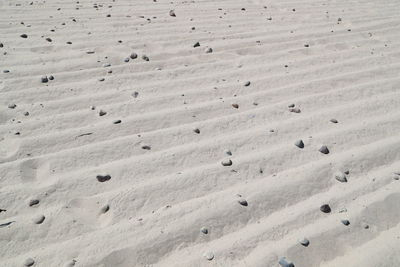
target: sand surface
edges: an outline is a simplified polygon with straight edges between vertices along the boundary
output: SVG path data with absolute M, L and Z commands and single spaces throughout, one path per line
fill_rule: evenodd
M 400 2 L 396 0 L 331 0 L 265 1 L 207 0 L 185 1 L 149 0 L 66 1 L 54 0 L 40 1 L 0 0 L 0 267 L 36 266 L 53 267 L 213 266 L 284 267 L 344 266 L 389 267 L 400 266 L 400 31 Z

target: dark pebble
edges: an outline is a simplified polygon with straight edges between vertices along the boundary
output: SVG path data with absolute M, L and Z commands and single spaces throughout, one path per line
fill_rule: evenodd
M 96 177 L 99 182 L 105 182 L 111 179 L 111 176 L 107 174 L 108 175 L 97 175 Z
M 331 208 L 330 207 L 328 204 L 325 204 L 321 206 L 320 209 L 323 213 L 330 213 L 331 212 Z
M 327 147 L 328 146 L 323 145 L 319 150 L 319 152 L 323 153 L 324 154 L 329 154 L 330 151 L 329 150 Z

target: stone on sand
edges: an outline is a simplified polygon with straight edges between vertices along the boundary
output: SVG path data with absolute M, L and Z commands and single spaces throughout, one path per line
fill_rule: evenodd
M 107 112 L 103 110 L 100 110 L 99 112 L 99 116 L 103 116 L 107 114 Z
M 248 206 L 248 204 L 247 200 L 241 197 L 238 199 L 238 203 L 243 206 Z
M 29 206 L 34 206 L 38 204 L 39 204 L 40 201 L 37 199 L 31 199 L 29 202 Z
M 203 227 L 199 230 L 204 234 L 208 234 L 208 229 L 205 227 Z
M 328 204 L 325 204 L 321 206 L 320 209 L 323 213 L 330 213 L 331 212 L 331 208 L 330 207 Z
M 323 153 L 324 154 L 329 154 L 330 151 L 329 150 L 327 146 L 325 145 L 324 145 L 320 147 L 319 152 Z
M 306 238 L 302 238 L 304 239 L 299 240 L 299 243 L 304 246 L 307 247 L 310 243 L 310 241 Z
M 200 134 L 200 130 L 197 128 L 196 127 L 193 131 L 197 134 Z
M 32 258 L 27 258 L 24 262 L 24 266 L 29 266 L 27 267 L 32 266 L 36 263 L 35 262 Z
M 301 110 L 298 108 L 290 108 L 289 111 L 293 113 L 301 113 Z
M 279 265 L 283 267 L 295 267 L 295 266 L 291 261 L 284 257 L 282 257 L 279 261 Z
M 224 166 L 231 166 L 232 165 L 232 161 L 230 159 L 226 159 L 222 161 L 221 160 L 221 164 Z
M 206 48 L 205 51 L 205 53 L 212 53 L 213 51 L 213 49 L 209 47 L 210 48 Z
M 42 76 L 41 79 L 42 84 L 43 83 L 47 83 L 48 81 L 48 77 L 46 76 Z
M 341 172 L 337 172 L 336 174 L 335 172 L 335 179 L 338 181 L 344 183 L 342 182 L 347 182 L 347 178 L 345 173 Z
M 176 17 L 175 11 L 174 10 L 170 10 L 169 13 L 170 16 L 175 17 Z
M 16 104 L 12 103 L 13 104 L 9 104 L 8 107 L 10 109 L 14 109 L 18 106 Z
M 213 252 L 206 252 L 204 255 L 205 258 L 210 261 L 214 259 L 214 255 Z
M 131 52 L 130 58 L 132 59 L 136 59 L 138 56 L 134 51 L 132 54 Z
M 333 118 L 334 119 L 330 119 L 330 122 L 335 123 L 335 124 L 339 122 L 337 120 Z
M 350 225 L 350 221 L 346 219 L 342 219 L 341 222 L 342 224 L 346 226 Z
M 201 43 L 197 42 L 192 46 L 195 47 L 199 47 L 201 45 L 199 44 Z
M 244 86 L 247 86 L 245 87 L 250 86 L 251 82 L 250 81 L 246 81 L 244 84 Z
M 300 148 L 304 148 L 304 144 L 302 140 L 300 140 L 302 139 L 298 140 L 295 142 L 295 146 L 296 146 Z
M 38 215 L 33 218 L 33 222 L 36 224 L 42 224 L 44 222 L 45 218 L 45 216 L 41 214 L 39 215 Z
M 97 175 L 96 178 L 99 182 L 105 182 L 110 180 L 111 178 L 111 176 L 107 174 L 105 175 Z

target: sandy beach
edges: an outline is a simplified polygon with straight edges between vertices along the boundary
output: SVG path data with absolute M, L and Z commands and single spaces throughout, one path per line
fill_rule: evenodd
M 342 267 L 400 267 L 400 51 L 400 2 L 396 0 L 306 0 L 292 1 L 264 0 L 178 1 L 154 0 L 56 1 L 0 1 L 0 267 L 148 267 L 152 266 L 191 267 Z

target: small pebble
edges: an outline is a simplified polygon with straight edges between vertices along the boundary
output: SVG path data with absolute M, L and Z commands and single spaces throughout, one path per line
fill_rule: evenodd
M 132 93 L 132 96 L 135 98 L 137 98 L 139 94 L 140 93 L 136 91 Z
M 247 86 L 245 87 L 250 86 L 251 82 L 250 81 L 246 81 L 244 84 L 244 86 Z
M 301 110 L 298 108 L 290 108 L 289 111 L 295 113 L 301 113 Z
M 335 119 L 330 119 L 330 122 L 335 123 L 335 124 L 339 122 Z
M 24 112 L 24 116 L 29 116 L 31 114 L 28 112 Z
M 129 62 L 131 60 L 129 58 L 125 58 L 124 61 L 125 62 Z
M 145 145 L 141 147 L 143 148 L 141 149 L 147 150 L 151 150 L 151 147 L 147 145 Z
M 101 213 L 105 213 L 108 212 L 110 208 L 109 204 L 104 205 L 101 209 Z
M 208 252 L 204 254 L 204 257 L 208 260 L 210 261 L 214 259 L 214 254 L 212 252 Z
M 64 267 L 71 267 L 75 266 L 75 263 L 78 262 L 74 259 L 70 261 L 65 264 Z
M 33 266 L 35 262 L 32 258 L 27 258 L 24 262 L 24 266 L 29 266 L 27 267 L 32 266 Z
M 149 61 L 149 57 L 148 57 L 145 55 L 143 55 L 142 58 L 143 60 L 148 61 Z
M 243 206 L 248 206 L 248 204 L 247 200 L 246 200 L 243 198 L 239 198 L 238 203 Z
M 237 104 L 232 104 L 232 108 L 233 107 L 237 109 L 239 108 L 239 105 Z
M 7 70 L 3 70 L 3 73 L 9 73 L 11 71 Z
M 131 53 L 130 57 L 131 59 L 135 59 L 139 56 L 137 54 L 133 52 L 134 53 Z
M 31 199 L 29 202 L 29 206 L 33 206 L 39 204 L 40 201 L 37 199 Z
M 199 47 L 201 45 L 199 44 L 201 43 L 197 42 L 192 46 L 195 47 Z
M 203 227 L 199 230 L 204 234 L 208 234 L 208 229 L 205 227 Z
M 193 131 L 197 134 L 200 134 L 200 130 L 197 128 L 196 127 Z
M 224 166 L 231 166 L 232 165 L 232 161 L 230 159 L 226 159 L 224 160 L 220 163 Z
M 52 75 L 51 74 L 48 78 L 48 80 L 54 80 L 54 76 Z
M 46 38 L 46 41 L 51 42 L 52 42 L 52 39 L 50 38 Z
M 295 146 L 299 147 L 300 148 L 304 148 L 304 144 L 302 140 L 298 140 L 295 142 Z
M 20 37 L 25 38 L 29 37 L 26 35 L 28 34 L 21 34 Z
M 107 112 L 102 110 L 99 111 L 99 116 L 103 116 L 107 114 Z
M 33 218 L 33 222 L 36 224 L 42 224 L 45 219 L 45 216 L 43 215 L 38 215 Z
M 320 147 L 322 148 L 319 149 L 319 153 L 320 152 L 324 154 L 329 154 L 329 149 L 327 148 L 328 147 L 324 145 Z
M 303 238 L 303 239 L 299 241 L 300 244 L 306 247 L 310 244 L 310 242 L 307 238 Z
M 175 17 L 176 17 L 176 15 L 174 11 L 175 10 L 170 10 L 169 13 L 170 16 Z
M 115 120 L 114 119 L 113 124 L 120 124 L 121 122 L 121 120 Z
M 290 261 L 284 257 L 282 257 L 279 261 L 279 265 L 281 265 L 283 267 L 295 267 L 295 265 Z
M 369 229 L 369 225 L 367 223 L 363 222 L 362 221 L 361 226 L 365 229 Z
M 350 221 L 346 219 L 342 219 L 344 220 L 341 220 L 341 223 L 346 226 L 350 225 Z
M 225 150 L 224 154 L 225 153 L 227 155 L 231 156 L 232 154 L 233 153 L 229 150 Z
M 14 109 L 18 106 L 17 105 L 13 103 L 14 104 L 10 104 L 9 103 L 8 108 L 13 109 Z
M 48 77 L 47 76 L 43 76 L 42 78 L 41 76 L 41 82 L 43 83 L 47 83 L 48 81 Z
M 112 65 L 109 63 L 105 63 L 104 62 L 103 67 L 110 67 Z
M 341 172 L 337 172 L 335 175 L 335 179 L 338 181 L 344 183 L 342 182 L 347 182 L 347 178 L 345 174 L 346 173 Z
M 330 213 L 331 212 L 331 208 L 330 207 L 328 204 L 325 204 L 321 206 L 320 209 L 323 213 Z
M 105 182 L 111 179 L 111 176 L 107 174 L 108 175 L 97 175 L 96 178 L 99 182 Z
M 212 53 L 213 51 L 213 49 L 209 47 L 210 48 L 206 48 L 205 51 L 205 53 Z
M 292 104 L 288 105 L 288 108 L 294 108 L 295 106 L 295 104 Z

